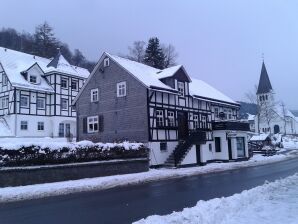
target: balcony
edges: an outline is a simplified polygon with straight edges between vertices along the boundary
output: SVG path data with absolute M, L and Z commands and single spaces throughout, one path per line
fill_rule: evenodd
M 212 125 L 212 129 L 215 130 L 225 130 L 242 131 L 250 131 L 250 127 L 248 122 L 234 121 L 219 121 L 217 122 L 213 122 Z

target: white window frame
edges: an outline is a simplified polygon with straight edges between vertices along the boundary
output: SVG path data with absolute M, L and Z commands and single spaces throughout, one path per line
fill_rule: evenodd
M 214 107 L 214 114 L 215 118 L 219 118 L 219 108 L 218 107 Z
M 121 82 L 117 83 L 117 97 L 125 97 L 127 93 L 127 88 L 126 81 Z
M 182 97 L 183 96 L 185 95 L 185 86 L 184 82 L 179 82 L 179 80 L 177 84 L 178 88 L 178 91 Z
M 8 79 L 6 75 L 4 73 L 2 76 L 3 81 L 2 79 L 3 83 L 1 84 L 4 86 L 7 86 L 8 82 Z
M 45 109 L 45 98 L 39 97 L 37 97 L 36 104 L 37 109 Z M 39 102 L 40 104 L 40 100 L 44 101 L 42 102 L 42 106 L 41 108 Z
M 163 112 L 165 111 L 161 110 L 156 110 L 155 115 L 156 113 L 156 126 L 159 127 L 163 127 L 164 125 L 164 119 Z
M 60 82 L 61 88 L 66 89 L 68 89 L 68 79 L 66 78 L 62 78 L 61 76 L 61 84 Z M 62 81 L 66 81 L 66 87 L 62 86 Z
M 204 128 L 207 129 L 208 128 L 207 125 L 207 115 L 201 115 L 201 121 L 203 130 Z
M 39 122 L 41 121 L 37 122 L 37 130 L 40 131 L 44 131 L 44 122 Z
M 27 108 L 29 108 L 29 96 L 27 95 L 21 95 L 20 98 L 20 107 Z M 22 98 L 26 98 L 27 100 L 26 101 L 26 105 L 22 105 L 23 103 L 22 102 Z
M 99 131 L 99 121 L 98 116 L 90 116 L 92 117 L 87 117 L 87 129 L 88 133 L 94 133 Z
M 37 76 L 33 75 L 30 75 L 29 78 L 29 82 L 33 84 L 37 84 Z M 31 78 L 35 78 L 35 82 L 31 80 Z
M 9 97 L 7 96 L 5 97 L 3 97 L 2 100 L 1 104 L 1 108 L 4 109 L 8 108 L 9 101 Z
M 171 127 L 175 127 L 175 112 L 173 111 L 168 111 L 168 117 L 167 115 L 168 121 L 168 126 Z
M 105 58 L 104 61 L 104 67 L 108 67 L 110 63 L 108 62 L 110 62 L 109 58 Z
M 21 121 L 20 124 L 20 130 L 24 131 L 28 130 L 28 121 Z M 27 128 L 22 128 L 22 127 L 26 127 Z
M 194 114 L 193 117 L 193 123 L 194 129 L 195 129 L 199 128 L 199 115 L 198 114 Z
M 64 98 L 61 98 L 61 110 L 68 110 L 68 102 L 69 104 L 68 99 Z M 63 105 L 66 105 L 66 106 L 64 109 Z M 66 104 L 63 103 L 63 101 L 66 102 Z M 64 100 L 65 100 L 66 101 L 64 101 Z
M 78 90 L 78 81 L 76 80 L 71 80 L 71 90 Z M 73 88 L 73 83 L 75 83 L 75 88 Z
M 99 92 L 98 88 L 94 89 L 91 89 L 90 93 L 91 101 L 92 102 L 98 102 L 99 100 Z

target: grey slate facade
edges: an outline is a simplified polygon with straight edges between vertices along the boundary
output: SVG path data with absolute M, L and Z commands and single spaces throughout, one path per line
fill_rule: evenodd
M 148 142 L 148 125 L 147 92 L 147 88 L 143 85 L 131 75 L 112 60 L 110 60 L 110 64 L 107 68 L 103 66 L 103 61 L 97 68 L 97 69 L 82 92 L 76 103 L 77 119 L 77 140 L 90 140 L 94 142 L 110 142 L 126 140 L 127 139 L 142 142 Z M 87 133 L 86 120 L 88 116 L 97 116 L 101 117 L 99 126 L 101 126 L 98 133 Z M 126 80 L 127 88 L 127 94 L 123 97 L 117 97 L 117 83 L 121 82 Z M 90 90 L 98 87 L 99 91 L 99 102 L 90 102 Z

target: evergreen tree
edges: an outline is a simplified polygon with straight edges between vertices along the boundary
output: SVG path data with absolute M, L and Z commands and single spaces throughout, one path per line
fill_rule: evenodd
M 36 27 L 34 36 L 35 40 L 35 54 L 39 55 L 40 56 L 50 58 L 48 57 L 53 57 L 57 52 L 57 47 L 59 47 L 59 43 L 55 36 L 53 32 L 53 28 L 46 22 L 42 23 L 44 24 L 39 25 Z
M 144 63 L 148 65 L 159 69 L 163 69 L 165 65 L 165 56 L 161 47 L 160 48 L 159 39 L 156 37 L 149 39 L 147 48 L 146 49 L 145 54 Z
M 75 49 L 74 52 L 74 54 L 72 58 L 73 64 L 76 66 L 82 66 L 82 65 L 85 61 L 86 60 L 84 56 L 80 50 L 79 49 Z

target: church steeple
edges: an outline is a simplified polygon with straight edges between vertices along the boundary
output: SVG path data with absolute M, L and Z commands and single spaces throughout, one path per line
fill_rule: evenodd
M 264 61 L 263 60 L 262 66 L 260 78 L 258 88 L 257 90 L 257 94 L 264 94 L 269 93 L 273 90 L 272 87 L 268 74 L 266 68 Z

